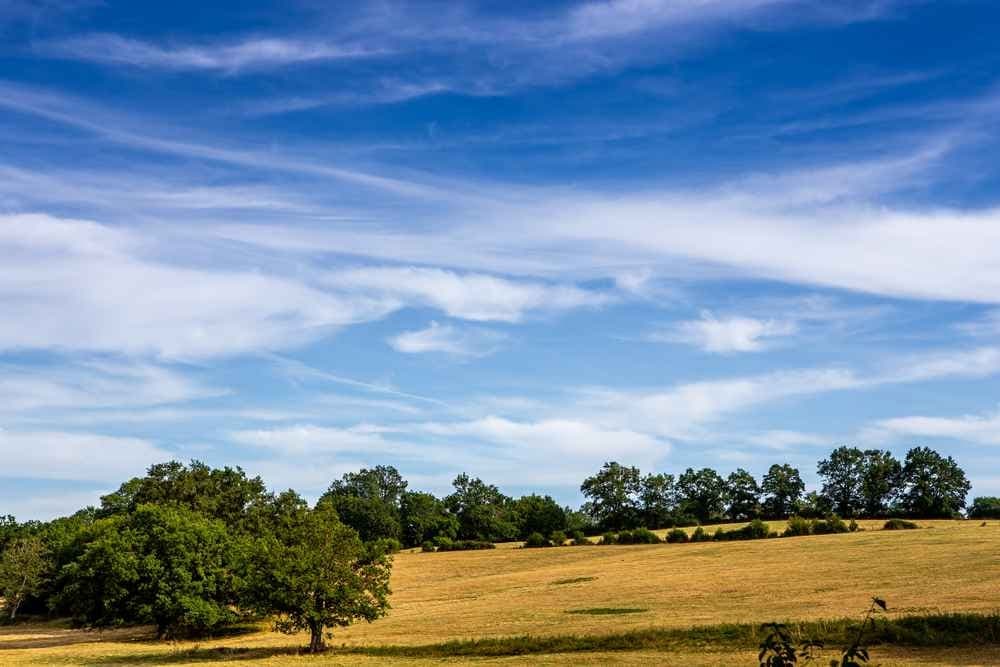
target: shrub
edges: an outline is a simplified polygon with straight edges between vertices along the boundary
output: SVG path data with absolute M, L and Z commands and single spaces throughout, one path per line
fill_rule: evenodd
M 570 532 L 569 536 L 573 543 L 577 544 L 583 541 L 587 541 L 589 543 L 583 531 L 581 530 L 574 530 Z
M 565 533 L 561 530 L 557 530 L 552 532 L 550 536 L 550 541 L 553 546 L 562 546 L 567 542 L 567 537 Z
M 387 538 L 381 538 L 371 543 L 371 547 L 372 552 L 381 555 L 398 553 L 402 548 L 401 542 L 397 539 L 389 537 Z
M 709 541 L 713 539 L 704 529 L 702 526 L 698 526 L 693 533 L 690 538 L 690 542 L 700 542 Z M 716 532 L 716 535 L 724 531 L 720 530 Z
M 861 529 L 859 525 L 856 521 L 857 520 L 852 519 L 849 524 L 847 529 L 851 532 L 856 532 L 860 530 L 862 530 Z
M 612 532 L 607 532 L 603 534 L 600 544 L 605 545 L 612 545 L 617 544 L 617 536 Z
M 769 533 L 769 525 L 759 519 L 754 519 L 753 521 L 740 530 L 746 534 L 746 539 L 763 539 L 768 537 Z
M 898 518 L 893 518 L 886 521 L 882 528 L 885 530 L 917 529 L 919 527 L 916 523 Z
M 452 545 L 453 541 L 451 538 L 445 535 L 437 535 L 433 541 L 434 545 L 440 549 L 444 548 L 445 550 Z
M 682 514 L 674 517 L 672 524 L 676 527 L 689 527 L 696 526 L 700 524 L 699 520 L 695 516 L 688 514 Z
M 440 552 L 447 551 L 481 550 L 490 549 L 495 549 L 495 544 L 487 541 L 471 540 L 466 540 L 450 541 L 446 543 L 439 545 L 437 550 Z
M 433 541 L 428 540 L 423 542 L 421 549 L 424 552 L 436 552 L 436 547 Z
M 814 534 L 824 534 L 845 533 L 849 531 L 847 524 L 835 514 L 831 514 L 824 520 L 814 521 L 812 526 Z
M 784 537 L 797 536 L 804 536 L 812 534 L 812 525 L 810 521 L 799 516 L 796 515 L 789 518 L 788 525 L 783 534 Z
M 658 544 L 662 540 L 653 532 L 646 528 L 638 528 L 632 531 L 632 540 L 634 544 Z
M 524 548 L 539 548 L 551 546 L 550 542 L 540 533 L 536 532 L 532 532 L 527 538 L 523 544 Z
M 592 546 L 596 544 L 585 536 L 581 535 L 581 536 L 577 538 L 573 538 L 571 544 L 574 546 Z
M 618 533 L 617 538 L 617 543 L 625 545 L 633 544 L 634 542 L 633 535 L 632 531 L 624 530 Z
M 666 542 L 671 543 L 685 543 L 689 541 L 689 537 L 686 531 L 680 528 L 674 528 L 667 533 Z

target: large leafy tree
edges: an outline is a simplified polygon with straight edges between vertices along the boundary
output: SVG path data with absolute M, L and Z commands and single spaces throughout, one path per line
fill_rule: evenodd
M 443 500 L 449 512 L 456 517 L 459 523 L 459 538 L 492 541 L 504 541 L 516 538 L 517 532 L 512 510 L 513 501 L 496 487 L 464 473 L 457 476 L 453 482 L 454 492 Z
M 714 469 L 704 468 L 696 471 L 689 467 L 678 479 L 678 489 L 682 511 L 695 517 L 702 522 L 710 521 L 721 518 L 725 510 L 726 482 Z
M 331 503 L 344 523 L 355 529 L 363 541 L 371 541 L 383 538 L 400 539 L 402 530 L 400 513 L 402 499 L 408 484 L 394 467 L 380 465 L 373 468 L 345 474 L 342 479 L 333 482 L 322 499 Z
M 327 628 L 345 627 L 358 620 L 372 621 L 384 615 L 388 610 L 389 584 L 392 560 L 389 555 L 365 546 L 353 529 L 340 522 L 335 510 L 329 502 L 321 502 L 313 509 L 290 493 L 283 496 L 281 507 L 275 511 L 275 521 L 270 531 L 248 540 L 245 547 L 246 571 L 241 604 L 261 614 L 274 616 L 276 630 L 289 633 L 305 630 L 310 633 L 310 652 L 324 650 Z
M 818 462 L 817 471 L 823 482 L 821 493 L 831 500 L 835 512 L 843 517 L 852 517 L 861 514 L 864 505 L 863 480 L 865 453 L 855 447 L 841 446 L 833 450 L 828 458 Z
M 732 520 L 745 520 L 756 518 L 761 512 L 760 501 L 761 489 L 753 475 L 744 469 L 740 468 L 730 474 L 726 481 L 726 496 L 727 506 L 726 513 Z
M 659 528 L 669 525 L 677 509 L 678 503 L 678 493 L 675 478 L 672 474 L 659 473 L 657 474 L 648 474 L 642 478 L 640 491 L 641 513 L 642 520 L 645 526 L 652 529 Z
M 400 519 L 402 534 L 402 542 L 407 546 L 416 546 L 440 536 L 452 539 L 457 537 L 459 527 L 457 519 L 448 512 L 444 502 L 429 493 L 408 491 L 402 495 L 400 511 Z
M 888 451 L 871 449 L 863 452 L 863 467 L 861 481 L 861 490 L 863 513 L 867 516 L 885 516 L 901 491 L 903 467 L 901 463 Z
M 243 529 L 246 516 L 251 506 L 262 502 L 267 498 L 266 487 L 260 477 L 249 478 L 240 467 L 214 469 L 198 461 L 185 465 L 177 461 L 152 465 L 148 470 L 146 476 L 134 478 L 124 483 L 117 491 L 102 497 L 99 516 L 103 517 L 132 512 L 140 505 L 151 504 L 175 506 L 189 509 L 211 518 L 220 520 L 230 528 Z
M 639 496 L 642 489 L 641 474 L 638 468 L 623 466 L 616 462 L 606 462 L 598 473 L 585 479 L 581 486 L 581 491 L 587 500 L 583 508 L 600 526 L 616 530 L 629 527 L 636 523 L 640 508 Z
M 25 599 L 38 593 L 41 589 L 50 570 L 49 554 L 42 540 L 35 536 L 16 538 L 7 543 L 0 557 L 0 592 L 6 605 L 10 620 L 14 621 L 17 613 Z
M 984 496 L 975 498 L 970 506 L 968 514 L 969 518 L 976 519 L 1000 519 L 1000 497 L 992 497 Z
M 524 539 L 536 532 L 546 536 L 550 535 L 554 531 L 564 531 L 567 526 L 567 519 L 565 511 L 551 496 L 544 496 L 533 494 L 516 499 L 513 506 L 513 514 L 518 530 L 519 538 Z
M 904 486 L 901 498 L 901 505 L 905 512 L 911 516 L 921 518 L 952 517 L 964 509 L 966 497 L 971 486 L 962 470 L 950 456 L 946 458 L 930 448 L 916 447 L 908 451 L 903 467 L 902 474 Z
M 78 556 L 62 569 L 55 605 L 86 625 L 97 627 L 136 624 L 155 624 L 158 636 L 172 636 L 190 631 L 203 632 L 235 620 L 236 586 L 234 567 L 236 553 L 233 539 L 223 523 L 182 507 L 146 504 L 136 507 L 132 512 L 97 521 L 79 535 Z
M 785 518 L 794 512 L 797 502 L 801 499 L 805 489 L 805 485 L 798 470 L 788 464 L 773 464 L 769 469 L 762 481 L 761 488 L 765 496 L 764 505 L 767 516 L 771 518 Z

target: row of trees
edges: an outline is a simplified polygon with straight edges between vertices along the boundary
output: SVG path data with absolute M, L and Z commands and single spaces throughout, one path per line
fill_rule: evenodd
M 724 477 L 711 468 L 688 469 L 676 477 L 669 473 L 642 474 L 639 468 L 607 462 L 597 474 L 584 480 L 581 489 L 587 500 L 583 511 L 601 528 L 615 530 L 638 527 L 657 528 L 725 520 L 740 521 L 758 518 L 781 519 L 794 514 L 810 517 L 819 517 L 834 513 L 846 518 L 898 516 L 928 518 L 957 516 L 963 509 L 970 485 L 964 473 L 954 460 L 926 447 L 911 448 L 902 463 L 887 451 L 839 447 L 817 465 L 817 471 L 822 482 L 821 491 L 807 493 L 799 470 L 788 464 L 773 464 L 759 482 L 752 474 L 741 468 Z

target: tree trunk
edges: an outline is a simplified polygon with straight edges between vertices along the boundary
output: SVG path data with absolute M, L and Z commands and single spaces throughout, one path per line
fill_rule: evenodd
M 10 621 L 14 623 L 17 611 L 23 599 L 23 593 L 27 585 L 27 577 L 25 574 L 20 588 L 14 596 L 13 600 L 10 604 L 11 609 L 10 616 Z
M 323 626 L 320 624 L 310 624 L 310 638 L 309 653 L 319 653 L 326 649 L 323 637 Z

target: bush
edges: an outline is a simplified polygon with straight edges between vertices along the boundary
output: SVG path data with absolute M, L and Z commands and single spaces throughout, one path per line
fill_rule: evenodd
M 689 541 L 689 537 L 686 531 L 680 528 L 674 528 L 667 533 L 666 542 L 671 543 L 685 543 Z
M 968 513 L 968 517 L 974 519 L 1000 519 L 1000 497 L 976 497 L 973 501 Z
M 435 546 L 439 549 L 444 548 L 445 550 L 452 545 L 453 541 L 451 538 L 445 535 L 439 535 L 434 538 L 433 542 Z
M 847 529 L 851 532 L 856 532 L 860 530 L 862 530 L 856 520 L 852 519 L 849 524 Z
M 428 540 L 423 542 L 421 549 L 424 552 L 436 552 L 436 547 L 433 541 Z
M 797 536 L 806 536 L 812 534 L 812 525 L 810 521 L 799 516 L 796 515 L 789 518 L 788 525 L 783 534 L 784 537 Z
M 580 543 L 582 541 L 589 541 L 582 530 L 572 530 L 569 535 L 574 544 Z
M 472 540 L 464 540 L 452 541 L 448 540 L 446 543 L 439 545 L 437 551 L 441 552 L 448 551 L 481 550 L 492 549 L 496 548 L 494 543 L 486 541 Z
M 831 514 L 825 520 L 813 521 L 812 529 L 814 534 L 824 534 L 845 533 L 849 531 L 847 524 L 835 514 Z
M 632 531 L 624 530 L 618 533 L 617 538 L 617 544 L 628 545 L 634 543 L 633 535 Z
M 919 527 L 916 523 L 898 518 L 893 518 L 886 521 L 882 528 L 885 530 L 917 529 Z
M 550 541 L 553 546 L 562 546 L 567 542 L 567 537 L 565 533 L 560 530 L 556 530 L 551 533 L 550 537 Z
M 638 528 L 632 531 L 632 542 L 635 544 L 657 544 L 661 541 L 655 533 L 646 528 Z
M 372 542 L 370 548 L 373 553 L 381 555 L 398 553 L 402 548 L 401 542 L 397 539 L 389 537 L 387 538 L 381 538 Z
M 605 545 L 612 545 L 617 544 L 617 536 L 611 532 L 607 532 L 603 534 L 600 544 Z
M 690 538 L 690 542 L 698 542 L 711 541 L 713 538 L 705 531 L 703 527 L 698 526 L 693 533 Z M 720 530 L 716 532 L 716 536 L 720 532 L 725 532 Z
M 534 532 L 528 536 L 523 545 L 524 548 L 542 548 L 551 546 L 550 542 L 540 533 Z
M 746 535 L 746 539 L 763 539 L 768 537 L 769 533 L 769 528 L 767 524 L 759 519 L 755 519 L 746 526 L 739 530 Z
M 679 528 L 697 526 L 700 524 L 699 520 L 695 516 L 688 514 L 681 514 L 674 517 L 672 525 Z

